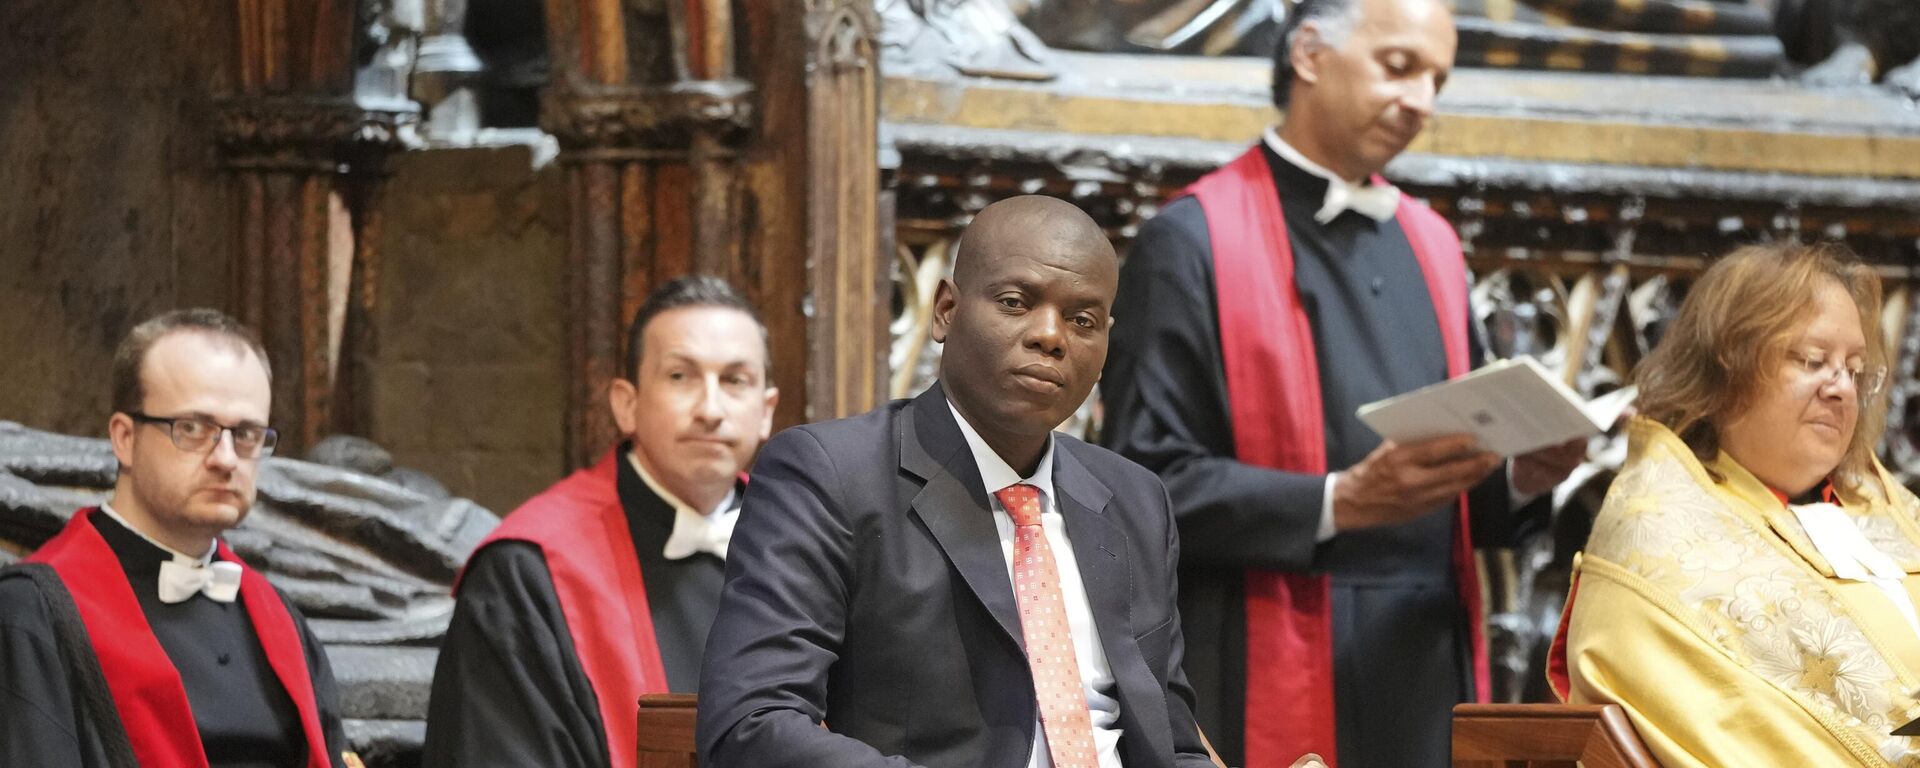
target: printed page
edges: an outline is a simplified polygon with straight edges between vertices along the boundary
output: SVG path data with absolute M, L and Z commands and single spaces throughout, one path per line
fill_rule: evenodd
M 1401 443 L 1449 434 L 1474 433 L 1482 449 L 1510 457 L 1600 432 L 1603 427 L 1585 411 L 1586 403 L 1533 360 L 1525 357 L 1493 363 L 1468 375 L 1359 408 L 1358 416 L 1381 436 Z M 1604 412 L 1616 404 L 1611 402 L 1597 410 Z

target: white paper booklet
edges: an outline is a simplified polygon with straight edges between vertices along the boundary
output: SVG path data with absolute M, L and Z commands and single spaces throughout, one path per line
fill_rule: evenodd
M 1630 386 L 1587 402 L 1531 357 L 1522 357 L 1492 363 L 1463 376 L 1359 407 L 1357 417 L 1386 439 L 1407 442 L 1449 434 L 1474 433 L 1482 449 L 1510 457 L 1605 431 L 1612 426 L 1638 391 Z

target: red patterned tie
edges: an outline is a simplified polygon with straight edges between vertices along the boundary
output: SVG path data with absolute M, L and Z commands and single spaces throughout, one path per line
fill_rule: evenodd
M 1039 489 L 1031 485 L 1017 484 L 995 492 L 1016 525 L 1013 565 L 1014 582 L 1031 673 L 1034 680 L 1041 721 L 1055 768 L 1098 768 L 1098 760 L 1092 737 L 1092 729 L 1077 658 L 1060 588 L 1057 567 L 1043 527 Z

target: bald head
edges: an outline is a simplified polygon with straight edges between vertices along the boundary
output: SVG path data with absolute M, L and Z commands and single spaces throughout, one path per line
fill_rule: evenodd
M 979 213 L 960 239 L 953 280 L 942 281 L 935 298 L 933 338 L 944 344 L 940 380 L 949 400 L 988 445 L 1024 476 L 1036 463 L 1051 432 L 1086 399 L 1104 363 L 1119 270 L 1114 248 L 1091 218 L 1072 204 L 1054 198 L 1026 196 L 998 202 Z
M 1091 217 L 1078 207 L 1061 199 L 1038 195 L 1027 195 L 1007 199 L 991 204 L 977 214 L 960 239 L 954 267 L 954 281 L 965 289 L 982 273 L 981 265 L 1008 256 L 1031 256 L 1038 248 L 1056 248 L 1072 252 L 1085 252 L 1117 263 L 1117 257 L 1109 240 Z

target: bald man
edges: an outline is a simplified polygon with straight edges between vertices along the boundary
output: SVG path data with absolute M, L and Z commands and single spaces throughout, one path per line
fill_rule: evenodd
M 1104 363 L 1117 273 L 1115 253 L 1098 227 L 1073 205 L 1045 197 L 1020 197 L 985 208 L 963 235 L 953 277 L 938 287 L 933 335 L 945 345 L 939 382 L 924 393 L 860 416 L 788 429 L 769 441 L 754 468 L 733 542 L 701 681 L 698 737 L 704 766 L 799 766 L 1210 767 L 1193 718 L 1175 602 L 1176 535 L 1164 488 L 1152 474 L 1107 451 L 1051 431 L 1085 400 Z

